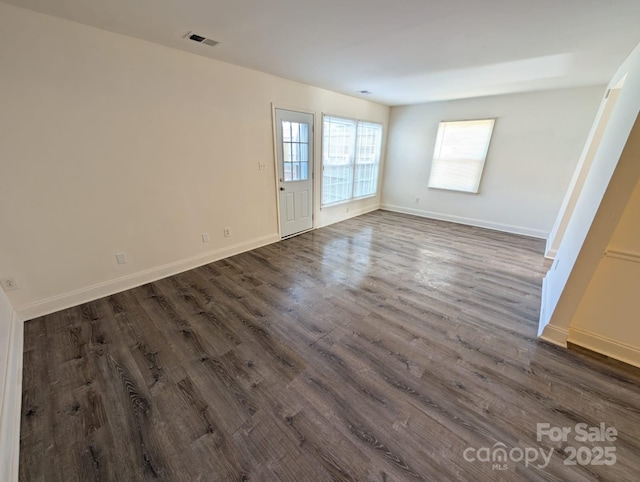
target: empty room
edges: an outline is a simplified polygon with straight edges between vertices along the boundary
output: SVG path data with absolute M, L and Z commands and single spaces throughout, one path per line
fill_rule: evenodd
M 0 0 L 0 481 L 495 481 L 636 481 L 640 470 L 640 5 L 636 0 L 449 1 L 162 1 Z

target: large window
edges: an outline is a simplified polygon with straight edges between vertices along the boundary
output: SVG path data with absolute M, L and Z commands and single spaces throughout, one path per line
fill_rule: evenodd
M 323 138 L 322 157 L 323 163 L 322 206 L 350 200 L 351 199 L 375 195 L 377 190 L 380 154 L 382 141 L 382 125 L 377 123 L 365 122 L 336 117 L 325 116 L 323 123 Z
M 447 122 L 441 122 L 439 125 L 428 187 L 434 188 L 477 193 L 485 162 L 494 125 L 495 119 Z

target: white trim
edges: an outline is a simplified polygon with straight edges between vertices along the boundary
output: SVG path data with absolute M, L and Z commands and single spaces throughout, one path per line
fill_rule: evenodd
M 568 341 L 575 344 L 612 358 L 629 364 L 640 368 L 640 347 L 634 347 L 589 331 L 576 328 L 570 327 Z
M 553 248 L 552 245 L 552 240 L 553 230 L 548 236 L 546 240 L 545 252 L 544 256 L 545 258 L 554 260 L 557 254 L 557 248 Z
M 550 320 L 550 315 L 547 311 L 548 289 L 548 285 L 547 276 L 545 276 L 542 281 L 541 296 L 540 310 L 539 321 L 538 336 L 541 336 L 545 328 L 548 324 Z
M 567 346 L 568 331 L 566 329 L 555 326 L 550 323 L 552 312 L 549 312 L 547 307 L 548 293 L 548 275 L 542 279 L 541 303 L 538 333 L 539 338 L 550 343 L 566 348 Z
M 561 347 L 566 348 L 567 346 L 568 331 L 562 328 L 557 327 L 551 324 L 547 324 L 544 328 L 542 334 L 538 336 L 541 339 L 548 342 Z
M 315 228 L 312 227 L 301 231 L 282 237 L 281 240 L 286 240 L 309 232 L 314 230 Z
M 441 213 L 426 211 L 382 203 L 379 209 L 395 212 L 413 215 L 421 217 L 452 222 L 460 224 L 475 226 L 509 233 L 544 239 L 548 237 L 548 232 L 542 230 L 520 226 L 476 219 Z
M 104 282 L 31 303 L 17 308 L 16 310 L 20 317 L 25 321 L 64 309 L 107 296 L 192 269 L 218 260 L 280 241 L 279 235 L 275 233 L 270 235 L 257 238 L 247 242 L 220 249 L 157 267 L 112 280 Z
M 613 258 L 621 260 L 635 262 L 640 264 L 640 253 L 626 250 L 607 249 L 604 254 L 605 257 Z
M 14 311 L 12 311 L 9 322 L 10 330 L 7 342 L 6 369 L 4 376 L 4 385 L 1 387 L 2 391 L 0 423 L 0 480 L 11 482 L 18 481 L 18 472 L 20 437 L 21 404 L 22 390 L 23 337 L 23 324 Z
M 276 126 L 276 109 L 280 108 L 273 103 L 271 103 L 272 125 L 272 139 L 273 151 L 274 173 L 274 177 L 273 179 L 274 183 L 275 201 L 277 216 L 277 228 L 279 237 L 281 237 L 280 203 L 279 178 L 279 165 L 277 152 L 278 150 L 277 131 Z M 315 162 L 315 152 L 314 154 L 314 164 Z M 315 116 L 314 118 L 314 127 L 315 125 Z M 314 214 L 315 212 L 315 203 L 314 205 Z M 314 190 L 315 192 L 315 185 Z
M 278 157 L 278 153 L 279 145 L 277 133 L 277 115 L 276 111 L 280 110 L 310 115 L 313 117 L 312 136 L 313 142 L 311 170 L 312 202 L 312 225 L 309 230 L 315 229 L 318 215 L 317 199 L 321 199 L 321 194 L 318 196 L 317 192 L 318 188 L 316 184 L 317 160 L 321 156 L 321 152 L 319 151 L 318 142 L 322 142 L 322 138 L 318 141 L 318 136 L 316 133 L 317 113 L 309 109 L 300 107 L 288 106 L 281 104 L 271 103 L 272 117 L 273 160 L 275 165 L 274 174 L 277 220 L 279 239 L 284 239 L 301 233 L 293 233 L 292 235 L 282 236 L 282 228 L 280 206 L 280 179 L 283 174 L 279 172 L 280 168 L 280 163 Z

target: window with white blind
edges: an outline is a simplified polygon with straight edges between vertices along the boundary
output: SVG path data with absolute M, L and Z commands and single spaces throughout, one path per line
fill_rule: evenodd
M 377 190 L 380 154 L 382 141 L 382 125 L 377 123 L 365 122 L 330 116 L 324 116 L 323 125 L 323 142 L 322 153 L 323 167 L 322 190 L 322 205 L 328 205 L 353 199 L 375 195 Z
M 487 154 L 494 125 L 495 119 L 445 122 L 439 124 L 428 187 L 473 193 L 477 194 Z

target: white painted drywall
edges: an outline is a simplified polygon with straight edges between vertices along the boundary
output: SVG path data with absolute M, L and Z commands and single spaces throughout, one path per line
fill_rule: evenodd
M 609 84 L 609 88 L 614 88 L 626 76 L 625 81 L 598 148 L 560 245 L 553 265 L 545 278 L 539 332 L 543 337 L 560 344 L 565 343 L 551 333 L 568 332 L 569 326 L 624 211 L 640 176 L 640 123 L 637 116 L 640 111 L 640 46 L 638 46 L 618 70 Z
M 640 326 L 638 322 L 640 283 L 640 258 L 635 261 L 606 255 L 600 262 L 578 306 L 568 331 L 568 341 L 630 364 L 640 367 Z
M 608 94 L 603 100 L 597 114 L 596 119 L 590 132 L 559 211 L 555 222 L 547 241 L 545 256 L 554 258 L 573 213 L 584 184 L 587 175 L 591 167 L 593 159 L 599 148 L 603 136 L 620 93 L 620 88 L 608 90 Z
M 610 240 L 605 256 L 601 259 L 577 308 L 569 329 L 569 340 L 588 348 L 635 365 L 640 367 L 640 300 L 638 296 L 640 292 L 640 184 L 639 182 Z
M 0 289 L 0 480 L 9 482 L 18 481 L 18 469 L 21 403 L 23 336 L 23 324 L 17 316 L 4 292 Z
M 640 253 L 640 181 L 636 186 L 634 191 L 611 238 L 607 249 L 621 253 Z
M 316 114 L 316 168 L 320 162 L 321 112 L 380 122 L 387 126 L 389 107 L 294 82 L 173 49 L 0 3 L 0 144 L 2 148 L 0 188 L 4 199 L 0 206 L 3 235 L 0 239 L 1 276 L 14 276 L 21 288 L 9 294 L 15 309 L 27 318 L 95 298 L 278 239 L 272 116 L 272 106 L 303 110 Z M 322 226 L 379 207 L 380 196 L 320 211 L 320 175 L 316 176 L 316 226 Z M 129 264 L 118 265 L 114 254 L 127 252 Z M 232 237 L 223 238 L 223 227 L 231 227 Z M 201 233 L 210 233 L 210 243 L 202 244 Z M 267 162 L 267 170 L 259 171 L 258 162 Z
M 382 202 L 385 208 L 541 237 L 546 237 L 549 233 L 572 175 L 604 91 L 604 86 L 590 87 L 488 97 L 392 108 Z M 442 121 L 487 118 L 497 118 L 481 184 L 477 195 L 428 189 L 427 185 L 438 125 Z

